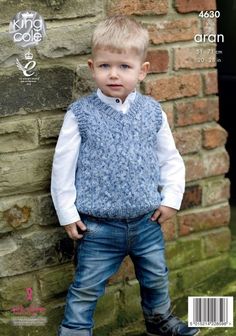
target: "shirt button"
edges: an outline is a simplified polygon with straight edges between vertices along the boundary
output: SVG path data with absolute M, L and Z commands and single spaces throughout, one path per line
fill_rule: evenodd
M 116 103 L 120 103 L 120 100 L 118 99 L 116 99 Z

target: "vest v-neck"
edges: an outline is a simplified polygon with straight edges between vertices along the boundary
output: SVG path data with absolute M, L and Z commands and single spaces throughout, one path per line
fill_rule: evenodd
M 133 102 L 131 103 L 129 108 L 126 113 L 122 113 L 122 112 L 115 109 L 111 106 L 102 101 L 97 95 L 97 93 L 93 93 L 91 96 L 91 101 L 94 105 L 101 113 L 105 113 L 106 115 L 115 119 L 118 121 L 122 121 L 128 118 L 132 118 L 141 110 L 142 100 L 142 96 L 140 93 L 136 92 L 136 96 Z

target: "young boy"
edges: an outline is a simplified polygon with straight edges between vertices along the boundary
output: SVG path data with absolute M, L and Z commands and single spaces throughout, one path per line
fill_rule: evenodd
M 93 316 L 97 300 L 104 292 L 106 281 L 117 271 L 126 254 L 131 257 L 140 286 L 141 302 L 148 335 L 173 336 L 188 336 L 197 334 L 199 329 L 191 328 L 171 314 L 168 287 L 168 274 L 164 254 L 164 243 L 161 225 L 175 214 L 180 207 L 184 190 L 185 171 L 183 161 L 176 148 L 166 117 L 159 103 L 150 97 L 142 95 L 136 91 L 137 84 L 145 78 L 149 68 L 149 63 L 145 61 L 149 38 L 147 30 L 134 20 L 124 16 L 113 16 L 100 23 L 95 30 L 92 39 L 92 58 L 87 61 L 98 88 L 95 92 L 74 102 L 66 113 L 55 151 L 52 173 L 52 196 L 59 220 L 71 239 L 78 240 L 75 278 L 68 291 L 64 317 L 59 330 L 58 336 L 92 336 Z

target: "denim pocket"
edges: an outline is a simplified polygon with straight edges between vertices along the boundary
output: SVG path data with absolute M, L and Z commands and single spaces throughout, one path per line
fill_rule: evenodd
M 159 228 L 161 228 L 161 225 L 158 221 L 158 219 L 154 221 L 151 219 L 152 216 L 154 212 L 150 212 L 152 213 L 148 213 L 147 216 L 147 223 L 158 227 Z
M 81 213 L 81 219 L 86 226 L 87 229 L 84 235 L 89 235 L 94 234 L 98 231 L 101 226 L 101 224 L 99 218 L 91 217 L 93 216 L 83 215 Z
M 150 211 L 152 212 L 148 212 L 145 216 L 145 217 L 147 220 L 148 221 L 153 222 L 151 223 L 155 223 L 158 221 L 152 221 L 151 218 L 153 215 L 155 211 Z

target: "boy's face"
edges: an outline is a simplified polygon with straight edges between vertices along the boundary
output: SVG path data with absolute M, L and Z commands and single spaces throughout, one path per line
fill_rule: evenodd
M 149 63 L 145 62 L 143 63 L 140 57 L 136 53 L 132 51 L 124 52 L 120 53 L 111 51 L 106 49 L 98 49 L 93 59 L 89 59 L 88 62 L 89 68 L 91 69 L 92 73 L 97 85 L 101 90 L 104 94 L 110 97 L 119 98 L 124 102 L 126 98 L 136 87 L 137 83 L 145 78 L 149 67 Z

